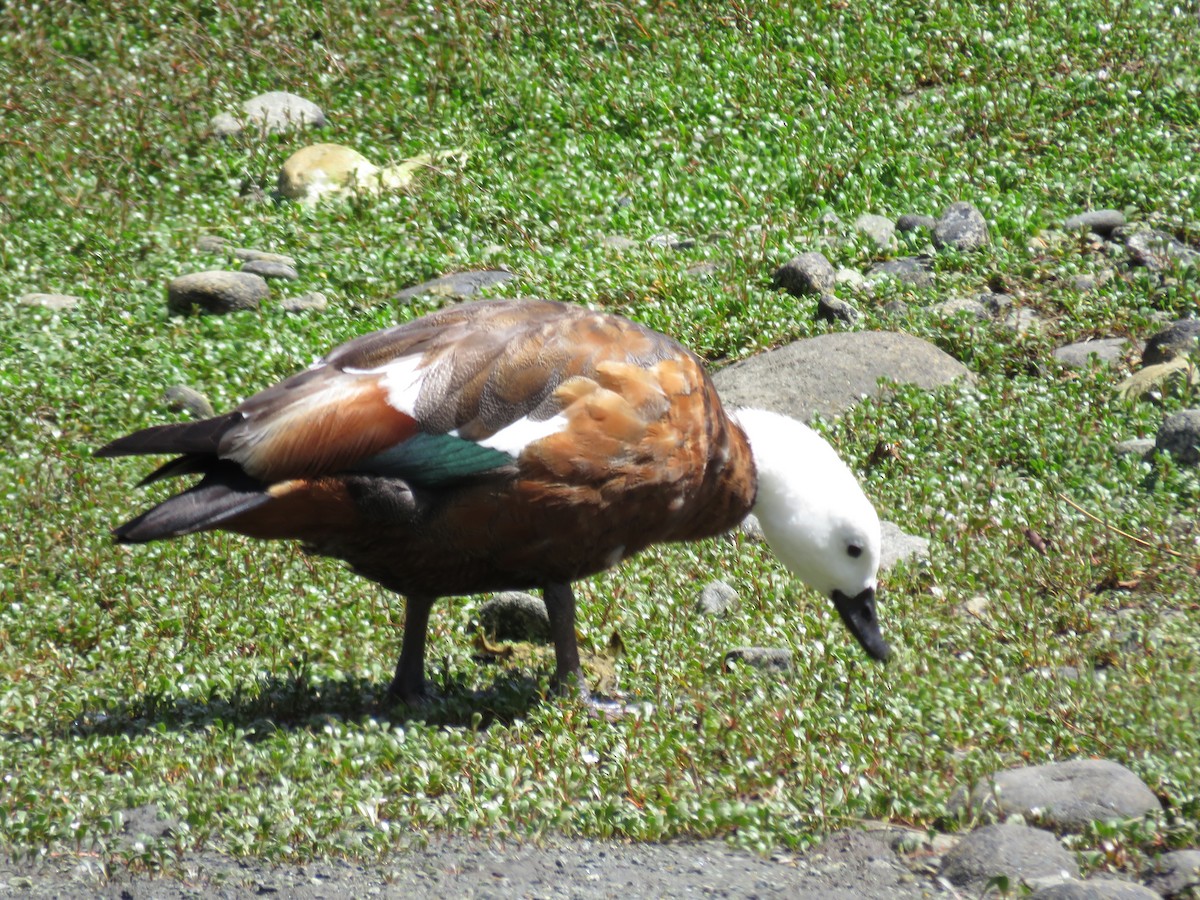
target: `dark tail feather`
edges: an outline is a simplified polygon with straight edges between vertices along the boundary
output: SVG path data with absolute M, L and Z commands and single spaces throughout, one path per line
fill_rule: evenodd
M 99 457 L 110 457 L 166 453 L 177 454 L 217 454 L 221 438 L 232 428 L 245 419 L 243 413 L 236 411 L 198 422 L 177 423 L 153 426 L 115 440 L 96 450 L 95 455 Z
M 114 529 L 114 536 L 119 543 L 140 543 L 182 535 L 213 528 L 230 519 L 264 504 L 271 499 L 263 483 L 250 477 L 233 463 L 215 463 L 198 485 L 172 497 L 132 520 Z
M 212 469 L 214 462 L 212 455 L 198 455 L 192 454 L 178 457 L 166 463 L 155 470 L 138 482 L 138 487 L 143 487 L 163 479 L 194 474 L 204 474 Z

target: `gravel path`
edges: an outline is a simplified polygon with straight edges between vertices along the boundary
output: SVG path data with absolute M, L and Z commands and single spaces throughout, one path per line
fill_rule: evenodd
M 807 854 L 778 853 L 768 858 L 733 849 L 721 841 L 690 841 L 665 844 L 636 844 L 582 840 L 500 846 L 462 837 L 437 838 L 426 848 L 399 853 L 382 864 L 359 865 L 337 861 L 278 866 L 251 860 L 237 860 L 214 853 L 189 854 L 180 862 L 181 877 L 154 877 L 119 871 L 106 878 L 100 863 L 92 857 L 61 856 L 38 863 L 0 861 L 0 896 L 145 898 L 286 896 L 308 900 L 345 897 L 464 898 L 554 898 L 564 900 L 597 900 L 601 898 L 786 897 L 802 900 L 873 900 L 917 898 L 942 895 L 940 888 L 925 876 L 914 875 L 889 846 L 889 833 L 839 832 Z

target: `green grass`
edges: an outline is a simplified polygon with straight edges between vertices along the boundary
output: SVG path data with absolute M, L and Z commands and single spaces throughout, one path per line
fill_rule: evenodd
M 157 865 L 200 843 L 271 857 L 370 856 L 437 829 L 654 838 L 719 834 L 746 846 L 805 845 L 824 832 L 868 817 L 946 829 L 952 790 L 1000 767 L 1082 755 L 1130 765 L 1164 799 L 1164 814 L 1118 833 L 1131 856 L 1200 843 L 1200 614 L 1197 469 L 1114 457 L 1116 440 L 1153 434 L 1165 413 L 1200 402 L 1193 387 L 1176 385 L 1156 404 L 1113 401 L 1122 370 L 1063 371 L 1049 359 L 1054 345 L 1100 333 L 1147 337 L 1157 321 L 1197 309 L 1197 269 L 1159 275 L 1123 270 L 1092 294 L 1073 290 L 1070 278 L 1115 264 L 1079 234 L 1030 240 L 1081 209 L 1111 206 L 1196 244 L 1199 234 L 1197 16 L 1174 3 L 1061 0 L 1003 8 L 947 2 L 820 5 L 789 11 L 770 5 L 325 3 L 319 11 L 229 3 L 111 3 L 0 9 L 0 492 L 0 843 L 20 853 L 80 845 L 113 854 L 116 811 L 154 801 L 183 824 L 134 863 Z M 399 288 L 454 269 L 505 264 L 522 277 L 496 295 L 536 295 L 616 309 L 677 336 L 716 364 L 822 331 L 811 304 L 769 290 L 773 267 L 826 237 L 834 265 L 864 268 L 877 254 L 826 215 L 936 213 L 956 198 L 974 202 L 990 220 L 993 242 L 984 252 L 936 258 L 938 288 L 854 297 L 864 329 L 897 327 L 881 307 L 899 297 L 913 310 L 899 325 L 964 360 L 978 382 L 926 394 L 902 387 L 825 426 L 887 518 L 932 540 L 931 560 L 888 573 L 883 618 L 899 657 L 888 667 L 869 666 L 824 601 L 791 581 L 763 549 L 737 539 L 659 549 L 579 587 L 583 642 L 597 651 L 621 635 L 620 687 L 654 711 L 613 724 L 593 721 L 573 702 L 546 698 L 548 664 L 509 670 L 476 662 L 470 632 L 478 597 L 440 604 L 431 625 L 431 669 L 445 700 L 415 716 L 373 714 L 398 653 L 402 604 L 333 563 L 223 535 L 130 549 L 112 546 L 107 530 L 152 496 L 132 488 L 144 464 L 93 460 L 92 448 L 137 427 L 168 420 L 162 389 L 187 382 L 224 409 L 349 337 L 429 310 L 388 300 Z M 309 136 L 205 138 L 207 118 L 258 92 L 286 88 L 319 101 L 332 121 L 317 139 L 352 144 L 378 163 L 460 146 L 468 161 L 406 195 L 305 209 L 237 200 L 244 180 L 270 187 L 281 162 Z M 167 318 L 163 287 L 172 276 L 223 264 L 192 249 L 205 232 L 299 258 L 302 281 L 278 294 L 325 290 L 331 307 L 320 315 L 285 315 L 274 306 L 227 318 Z M 1000 281 L 1045 319 L 1040 333 L 1019 337 L 996 325 L 922 316 L 919 308 Z M 745 644 L 791 647 L 798 668 L 790 680 L 719 668 L 724 649 Z M 740 590 L 738 612 L 719 621 L 696 617 L 692 597 L 714 576 Z M 601 249 L 605 234 L 645 239 L 668 230 L 700 239 L 691 251 Z M 78 293 L 79 308 L 57 314 L 16 305 L 32 290 Z M 687 277 L 689 264 L 720 261 L 714 279 Z M 879 441 L 896 444 L 898 458 L 867 464 Z M 1050 541 L 1044 557 L 1024 537 L 1028 527 Z M 959 611 L 973 597 L 987 602 L 982 619 Z M 1115 840 L 1099 829 L 1082 849 Z

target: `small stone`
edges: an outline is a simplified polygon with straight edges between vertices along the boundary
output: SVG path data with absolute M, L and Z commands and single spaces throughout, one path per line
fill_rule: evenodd
M 896 227 L 892 221 L 882 216 L 867 213 L 859 216 L 854 223 L 854 228 L 872 240 L 876 246 L 882 249 L 886 248 L 891 244 Z
M 1086 212 L 1069 217 L 1064 223 L 1064 229 L 1074 232 L 1085 229 L 1106 238 L 1112 234 L 1113 230 L 1124 225 L 1126 220 L 1124 215 L 1121 211 L 1112 209 L 1100 209 Z
M 928 307 L 928 311 L 942 318 L 950 319 L 961 314 L 970 315 L 980 320 L 985 320 L 991 317 L 985 307 L 976 298 L 955 297 Z
M 1122 441 L 1114 445 L 1114 453 L 1121 456 L 1130 455 L 1145 458 L 1155 450 L 1156 444 L 1155 439 L 1143 438 L 1135 438 Z
M 1167 898 L 1182 898 L 1190 895 L 1200 897 L 1200 849 L 1190 849 L 1165 853 L 1152 862 L 1144 874 L 1148 886 Z
M 280 308 L 286 312 L 294 313 L 311 312 L 321 312 L 327 309 L 328 303 L 326 295 L 321 292 L 310 292 L 305 294 L 285 299 L 280 304 Z
M 162 396 L 162 401 L 169 411 L 176 412 L 186 412 L 195 419 L 206 419 L 214 416 L 215 411 L 211 403 L 205 395 L 187 385 L 175 385 L 166 389 Z
M 913 559 L 929 558 L 930 541 L 926 538 L 907 534 L 897 524 L 884 520 L 881 524 L 882 547 L 879 567 L 882 572 L 902 561 Z
M 1014 886 L 1027 879 L 1039 877 L 1079 876 L 1079 867 L 1074 856 L 1065 849 L 1055 835 L 1045 830 L 1010 824 L 999 824 L 981 827 L 969 833 L 943 857 L 940 874 L 952 884 L 981 892 L 992 878 L 1007 877 Z
M 232 242 L 222 237 L 214 235 L 202 235 L 197 241 L 195 247 L 198 251 L 212 253 L 224 253 L 231 252 L 233 248 Z
M 1200 319 L 1179 319 L 1155 334 L 1147 341 L 1142 358 L 1142 366 L 1149 366 L 1171 361 L 1180 355 L 1200 350 Z
M 660 249 L 682 250 L 693 249 L 696 245 L 695 239 L 684 237 L 674 232 L 664 232 L 647 239 L 647 246 Z
M 293 267 L 283 263 L 266 260 L 250 260 L 243 264 L 240 271 L 256 274 L 263 277 L 289 281 L 296 280 L 300 277 Z
M 1159 428 L 1156 438 L 1156 449 L 1172 454 L 1183 465 L 1200 465 L 1200 409 L 1186 409 L 1170 415 Z
M 835 283 L 848 288 L 852 291 L 860 291 L 867 287 L 866 280 L 863 274 L 854 269 L 846 268 L 839 268 L 835 274 Z
M 1013 297 L 1008 294 L 992 292 L 986 292 L 978 295 L 976 299 L 985 311 L 991 316 L 997 318 L 1008 315 L 1012 311 L 1014 304 Z
M 261 300 L 269 296 L 270 292 L 265 280 L 260 276 L 250 273 L 215 270 L 179 276 L 169 283 L 167 290 L 167 302 L 169 311 L 174 314 L 189 314 L 193 312 L 218 314 L 257 309 Z
M 932 231 L 937 222 L 934 217 L 914 214 L 903 214 L 897 218 L 895 225 L 897 231 L 901 233 L 907 233 L 922 230 L 927 230 Z
M 737 531 L 743 535 L 748 540 L 754 543 L 764 543 L 766 539 L 761 524 L 755 515 L 751 513 L 747 515 L 738 527 Z
M 242 102 L 240 114 L 221 113 L 210 119 L 210 127 L 214 135 L 223 137 L 239 134 L 248 127 L 256 128 L 265 133 L 280 133 L 294 129 L 323 126 L 326 122 L 326 117 L 318 105 L 298 95 L 279 91 L 265 93 Z
M 1108 365 L 1121 362 L 1130 343 L 1126 338 L 1113 337 L 1082 341 L 1060 347 L 1053 351 L 1053 357 L 1064 364 L 1073 368 L 1084 368 L 1095 362 Z
M 966 202 L 956 202 L 947 207 L 933 228 L 933 244 L 938 249 L 950 248 L 960 251 L 973 251 L 988 244 L 988 229 L 986 221 L 978 209 Z
M 1102 876 L 1083 881 L 1071 880 L 1037 889 L 1030 896 L 1030 900 L 1162 900 L 1161 894 L 1137 883 Z
M 933 285 L 934 279 L 927 261 L 920 257 L 909 256 L 874 263 L 867 269 L 866 276 L 869 282 L 892 277 L 904 284 L 918 288 L 926 288 Z
M 816 315 L 817 319 L 851 326 L 858 320 L 859 314 L 855 307 L 848 302 L 832 295 L 822 293 L 818 300 Z
M 719 616 L 729 611 L 739 598 L 738 592 L 724 581 L 716 580 L 706 585 L 699 594 L 696 605 L 697 611 L 706 616 Z
M 713 278 L 720 272 L 720 267 L 717 263 L 709 262 L 702 262 L 687 266 L 685 270 L 685 275 L 691 278 L 706 280 Z
M 550 641 L 550 627 L 549 618 L 543 601 L 525 592 L 511 591 L 497 594 L 482 605 L 479 611 L 479 624 L 492 640 L 523 641 L 542 643 Z
M 967 806 L 975 812 L 1003 816 L 1018 815 L 1043 821 L 1059 829 L 1077 831 L 1093 822 L 1119 818 L 1134 818 L 1162 809 L 1158 799 L 1133 772 L 1116 762 L 1099 759 L 1077 759 L 1067 761 L 1015 768 L 996 773 L 975 788 L 967 799 L 962 791 L 950 799 L 951 810 L 961 810 Z
M 834 268 L 824 255 L 815 251 L 800 254 L 776 270 L 773 277 L 773 287 L 782 287 L 790 294 L 798 297 L 813 294 L 823 294 L 831 292 L 834 288 L 836 275 Z
M 1179 266 L 1191 265 L 1200 262 L 1200 253 L 1186 246 L 1170 235 L 1156 230 L 1144 230 L 1135 232 L 1127 237 L 1125 247 L 1133 264 L 1144 266 L 1153 271 L 1160 271 Z
M 1027 334 L 1038 330 L 1041 326 L 1041 318 L 1034 309 L 1020 308 L 1012 311 L 1005 317 L 1003 323 L 1005 327 L 1019 334 Z
M 20 295 L 17 302 L 21 305 L 29 307 L 37 307 L 55 311 L 65 311 L 73 308 L 82 300 L 78 296 L 58 293 L 43 293 L 33 292 Z
M 964 617 L 969 617 L 977 619 L 987 619 L 990 602 L 986 596 L 982 595 L 974 595 L 963 602 L 961 606 L 961 611 Z
M 504 283 L 519 277 L 509 271 L 498 269 L 469 271 L 445 275 L 402 290 L 395 295 L 394 299 L 401 301 L 408 301 L 425 294 L 451 298 L 466 298 L 482 291 L 489 287 Z
M 294 268 L 298 265 L 296 261 L 292 256 L 247 248 L 236 248 L 231 251 L 236 258 L 245 262 L 256 261 L 274 263 Z
M 630 238 L 620 235 L 612 235 L 601 238 L 600 242 L 600 246 L 605 249 L 619 252 L 632 249 L 638 246 L 637 242 Z
M 724 670 L 729 671 L 733 664 L 740 663 L 759 670 L 775 673 L 783 673 L 790 672 L 793 667 L 793 656 L 790 650 L 782 648 L 742 647 L 729 651 L 724 657 Z

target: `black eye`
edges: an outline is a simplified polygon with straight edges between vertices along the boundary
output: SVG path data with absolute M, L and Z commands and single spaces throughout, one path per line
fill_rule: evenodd
M 847 549 L 848 555 L 853 558 L 857 558 L 861 556 L 863 549 L 860 545 L 854 544 L 850 544 Z

